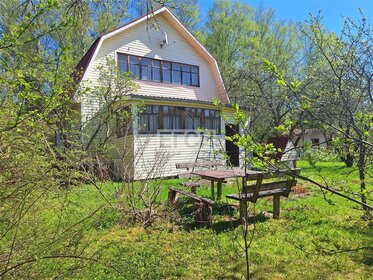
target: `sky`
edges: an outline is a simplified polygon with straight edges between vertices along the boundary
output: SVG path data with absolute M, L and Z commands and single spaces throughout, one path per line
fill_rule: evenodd
M 309 12 L 316 16 L 320 10 L 325 28 L 336 33 L 339 33 L 343 25 L 343 21 L 342 17 L 349 17 L 354 20 L 358 20 L 362 19 L 358 10 L 361 8 L 365 17 L 367 18 L 373 28 L 373 0 L 241 0 L 240 2 L 246 3 L 256 8 L 260 7 L 269 8 L 274 8 L 276 12 L 276 19 L 281 20 L 297 22 L 303 22 L 309 18 Z M 214 1 L 212 0 L 199 0 L 203 20 L 206 20 L 208 11 Z

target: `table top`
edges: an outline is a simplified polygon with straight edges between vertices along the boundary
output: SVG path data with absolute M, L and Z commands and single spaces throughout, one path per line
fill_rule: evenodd
M 204 179 L 217 180 L 217 181 L 224 180 L 230 178 L 245 177 L 245 170 L 241 168 L 234 167 L 234 168 L 227 169 L 211 170 L 201 170 L 192 172 L 192 174 L 197 175 Z M 261 173 L 260 171 L 248 170 L 246 170 L 246 174 L 257 174 Z

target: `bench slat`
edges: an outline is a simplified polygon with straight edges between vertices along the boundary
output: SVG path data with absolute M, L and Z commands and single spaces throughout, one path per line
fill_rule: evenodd
M 285 188 L 281 188 L 273 190 L 261 191 L 259 192 L 257 198 L 261 198 L 271 196 L 277 195 L 281 195 L 285 194 L 287 189 Z M 247 200 L 249 201 L 253 199 L 253 194 L 248 192 L 246 197 L 244 193 L 240 193 L 242 194 L 235 194 L 227 195 L 226 197 L 231 199 L 238 200 Z
M 265 183 L 262 183 L 260 187 L 260 191 L 273 190 L 273 189 L 282 188 L 287 188 L 288 186 L 292 186 L 291 187 L 295 185 L 297 181 L 295 180 L 290 180 L 286 181 L 281 181 Z M 252 185 L 245 187 L 245 189 L 241 192 L 245 192 L 251 193 L 255 191 L 255 189 L 256 185 Z
M 211 182 L 207 180 L 202 180 L 204 179 L 196 181 L 180 182 L 180 185 L 187 187 L 197 187 L 203 184 L 208 184 Z
M 190 192 L 188 192 L 184 190 L 171 187 L 172 188 L 168 188 L 171 190 L 192 198 L 193 199 L 198 202 L 204 202 L 202 203 L 213 205 L 214 203 L 214 201 L 207 198 L 202 197 Z
M 251 174 L 247 174 L 246 179 L 247 181 L 251 181 L 258 180 L 258 179 L 261 175 L 262 179 L 282 178 L 281 177 L 285 178 L 288 176 L 290 176 L 299 175 L 301 170 L 300 168 L 295 168 L 297 169 L 287 170 L 281 170 L 270 173 L 267 172 L 263 174 L 264 173 Z

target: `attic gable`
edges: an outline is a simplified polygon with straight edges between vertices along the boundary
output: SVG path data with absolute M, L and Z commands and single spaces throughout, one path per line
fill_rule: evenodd
M 166 20 L 180 36 L 184 38 L 193 51 L 195 52 L 207 62 L 213 75 L 220 98 L 225 103 L 229 103 L 229 99 L 226 93 L 222 79 L 216 61 L 212 56 L 202 45 L 177 19 L 166 7 L 162 7 L 151 14 L 141 17 L 114 30 L 104 34 L 98 38 L 96 40 L 77 66 L 77 70 L 80 70 L 82 74 L 81 78 L 78 82 L 85 79 L 87 74 L 91 68 L 93 63 L 97 58 L 101 48 L 106 41 L 109 44 L 111 38 L 115 38 L 119 36 L 124 36 L 126 35 L 125 31 L 138 26 L 146 24 L 146 20 L 150 17 L 158 17 Z M 160 47 L 158 43 L 158 45 L 158 51 Z

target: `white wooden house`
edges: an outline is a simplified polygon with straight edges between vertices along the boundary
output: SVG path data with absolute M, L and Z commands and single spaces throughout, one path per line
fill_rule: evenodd
M 225 129 L 225 122 L 211 101 L 215 96 L 224 103 L 230 105 L 216 61 L 200 42 L 194 37 L 166 7 L 161 7 L 150 15 L 144 16 L 99 37 L 94 43 L 76 67 L 82 70 L 81 85 L 99 85 L 98 68 L 106 63 L 108 58 L 114 59 L 121 71 L 129 71 L 138 86 L 138 91 L 128 95 L 128 99 L 132 106 L 132 110 L 136 111 L 136 104 L 140 101 L 146 105 L 145 110 L 137 115 L 133 121 L 131 134 L 124 136 L 119 135 L 115 141 L 116 150 L 113 154 L 113 158 L 118 175 L 123 174 L 123 168 L 129 171 L 131 177 L 138 179 L 176 175 L 175 163 L 191 161 L 195 160 L 202 138 L 201 129 L 207 129 L 216 133 L 216 139 L 220 139 L 225 150 L 226 144 L 222 133 Z M 99 102 L 88 95 L 80 99 L 81 120 L 85 124 L 100 108 Z M 154 170 L 154 164 L 162 156 L 167 156 L 167 161 L 162 166 L 161 170 Z M 149 16 L 159 24 L 159 30 L 148 28 L 148 22 Z M 236 164 L 238 157 L 238 151 L 230 151 Z M 215 149 L 220 149 L 218 141 L 214 141 Z M 231 109 L 226 105 L 227 114 L 231 114 Z

